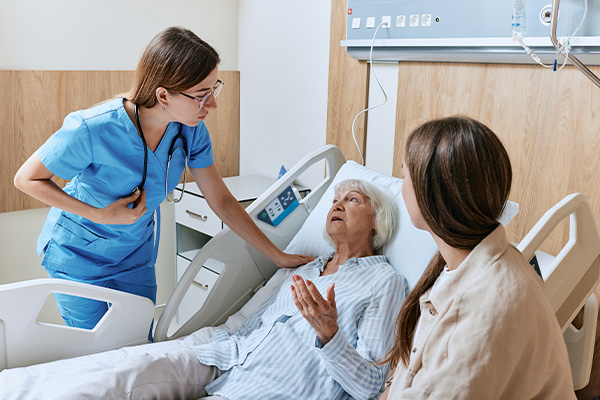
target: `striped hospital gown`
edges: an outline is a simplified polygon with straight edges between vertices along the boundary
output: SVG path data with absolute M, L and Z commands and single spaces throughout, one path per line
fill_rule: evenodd
M 205 387 L 208 393 L 225 397 L 231 400 L 250 399 L 369 399 L 380 393 L 388 373 L 388 366 L 375 366 L 373 362 L 381 359 L 391 347 L 393 342 L 396 317 L 408 291 L 406 280 L 388 264 L 384 255 L 349 259 L 333 275 L 319 276 L 326 262 L 333 257 L 333 252 L 297 269 L 295 273 L 313 282 L 325 299 L 328 285 L 335 281 L 335 297 L 337 306 L 339 330 L 332 340 L 323 346 L 314 331 L 295 306 L 291 293 L 291 273 L 278 290 L 236 331 L 217 330 L 210 343 L 193 347 L 201 364 L 214 365 L 226 372 Z

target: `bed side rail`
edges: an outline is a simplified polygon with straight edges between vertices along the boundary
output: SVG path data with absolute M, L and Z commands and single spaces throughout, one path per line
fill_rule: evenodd
M 262 209 L 269 203 L 268 199 L 273 192 L 278 192 L 290 185 L 310 167 L 319 161 L 326 160 L 326 173 L 324 178 L 300 203 L 305 205 L 310 212 L 316 205 L 335 177 L 338 171 L 346 161 L 341 151 L 335 145 L 326 145 L 320 149 L 306 156 L 295 165 L 284 175 L 279 179 L 255 201 L 247 208 L 248 214 L 255 215 L 257 211 Z
M 0 369 L 24 366 L 113 349 L 121 346 L 141 344 L 147 342 L 148 334 L 155 311 L 154 303 L 147 298 L 111 289 L 59 279 L 46 278 L 8 284 L 0 286 L 0 327 Z M 83 329 L 41 322 L 37 322 L 37 318 L 47 298 L 54 293 L 68 294 L 107 302 L 111 304 L 109 310 L 92 330 Z
M 269 278 L 277 269 L 271 261 L 251 246 L 247 244 L 227 227 L 211 239 L 198 253 L 181 278 L 170 297 L 158 321 L 154 335 L 154 341 L 161 341 L 189 334 L 202 327 L 221 323 L 228 316 L 241 308 L 245 302 L 249 300 L 254 293 L 254 289 Z M 333 180 L 337 172 L 346 161 L 338 147 L 328 145 L 306 156 L 255 200 L 246 210 L 265 234 L 280 248 L 284 249 L 302 225 L 309 214 Z M 300 206 L 276 227 L 269 226 L 261 221 L 257 221 L 257 214 L 272 202 L 277 195 L 288 187 L 311 166 L 322 160 L 326 160 L 326 177 L 304 199 L 299 200 Z M 210 257 L 224 264 L 224 268 L 203 305 L 192 317 L 174 332 L 169 331 L 179 306 L 197 274 Z
M 274 244 L 284 250 L 296 234 L 308 216 L 316 206 L 325 192 L 331 184 L 337 173 L 346 161 L 339 148 L 333 145 L 327 145 L 306 156 L 295 165 L 283 176 L 279 179 L 260 196 L 246 209 L 251 217 Z M 285 190 L 289 186 L 309 168 L 322 160 L 325 160 L 325 175 L 322 181 L 304 198 L 299 201 L 301 207 L 306 211 L 299 223 L 292 218 L 283 222 L 293 226 L 291 234 L 289 229 L 281 229 L 268 226 L 258 221 L 257 215 L 272 201 L 273 197 Z M 275 272 L 277 268 L 269 259 L 250 245 L 246 245 L 252 257 L 263 274 L 267 281 Z M 301 213 L 296 213 L 295 218 Z
M 545 291 L 559 322 L 562 330 L 564 331 L 594 291 L 600 281 L 600 240 L 589 204 L 584 195 L 575 193 L 566 197 L 545 213 L 542 217 L 519 244 L 518 248 L 528 260 L 534 256 L 536 251 L 561 221 L 568 217 L 570 220 L 568 241 L 551 263 L 542 270 Z
M 568 196 L 548 211 L 544 215 L 522 241 L 518 247 L 527 259 L 531 259 L 543 242 L 562 220 L 570 217 L 569 240 L 556 257 L 537 251 L 546 294 L 552 306 L 563 333 L 570 361 L 574 390 L 582 389 L 589 383 L 592 365 L 597 324 L 598 304 L 594 291 L 600 280 L 600 240 L 587 199 L 582 194 L 573 194 Z M 580 328 L 576 328 L 571 322 L 583 307 L 583 322 Z

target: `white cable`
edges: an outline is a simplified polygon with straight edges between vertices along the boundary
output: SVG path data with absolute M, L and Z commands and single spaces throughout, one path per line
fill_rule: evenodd
M 547 65 L 542 62 L 539 58 L 533 51 L 533 50 L 526 45 L 523 40 L 523 37 L 516 37 L 512 39 L 515 40 L 522 46 L 525 51 L 527 55 L 531 56 L 534 61 L 540 65 L 545 68 L 553 68 L 553 65 Z
M 556 70 L 557 72 L 563 69 L 566 64 L 568 60 L 568 56 L 570 52 L 571 48 L 570 42 L 572 39 L 582 27 L 587 15 L 588 9 L 588 0 L 584 0 L 584 11 L 580 22 L 576 29 L 567 37 L 561 42 L 559 38 L 560 47 L 557 50 L 557 54 L 561 54 L 564 58 L 563 63 L 560 68 Z M 568 31 L 570 31 L 571 26 L 570 25 L 572 19 L 570 14 L 569 19 L 569 27 Z M 573 5 L 572 7 L 573 0 L 571 0 L 570 13 L 572 14 Z
M 354 126 L 356 121 L 360 115 L 364 113 L 379 107 L 385 104 L 388 100 L 387 95 L 376 74 L 375 71 L 372 58 L 374 43 L 377 33 L 381 26 L 385 23 L 382 21 L 378 26 L 375 31 L 370 49 L 370 53 L 369 60 L 371 71 L 384 96 L 385 100 L 381 103 L 372 107 L 368 107 L 357 114 L 354 119 L 352 125 L 352 135 L 356 146 L 359 152 L 361 159 L 361 163 L 364 167 L 365 162 L 360 146 L 359 146 L 355 135 Z
M 584 12 L 581 20 L 579 25 L 578 26 L 568 38 L 569 40 L 573 38 L 580 29 L 582 26 L 584 22 L 587 15 L 588 9 L 588 0 L 583 0 L 584 2 Z M 572 10 L 572 5 L 571 7 Z M 572 0 L 571 3 L 572 4 Z

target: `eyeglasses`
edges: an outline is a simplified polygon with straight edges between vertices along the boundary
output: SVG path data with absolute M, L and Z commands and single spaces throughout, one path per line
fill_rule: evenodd
M 199 97 L 195 97 L 182 92 L 178 93 L 190 99 L 194 100 L 199 103 L 199 108 L 203 108 L 206 102 L 209 98 L 211 95 L 214 99 L 218 96 L 221 91 L 224 84 L 221 80 L 217 80 L 216 84 L 215 85 L 211 91 L 204 95 Z

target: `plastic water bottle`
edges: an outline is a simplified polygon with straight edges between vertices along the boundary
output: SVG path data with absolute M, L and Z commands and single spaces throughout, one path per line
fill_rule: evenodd
M 513 38 L 523 38 L 525 34 L 526 28 L 526 19 L 525 0 L 515 0 L 515 4 L 513 12 L 512 24 L 513 32 Z

